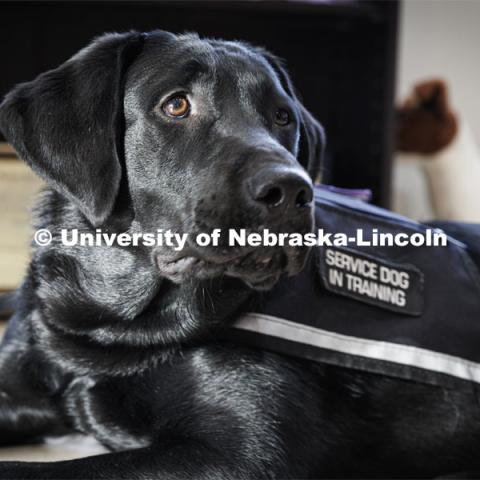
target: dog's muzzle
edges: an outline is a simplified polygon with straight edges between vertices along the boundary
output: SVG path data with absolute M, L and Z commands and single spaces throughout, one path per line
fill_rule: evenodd
M 313 189 L 312 182 L 304 170 L 297 168 L 292 168 L 280 166 L 275 166 L 262 169 L 247 182 L 247 187 L 252 201 L 257 208 L 261 209 L 267 223 L 281 223 L 282 219 L 288 221 L 290 217 L 304 214 L 306 209 L 312 211 Z
M 196 230 L 203 231 L 219 227 L 223 232 L 220 247 L 201 247 L 190 243 L 187 249 L 177 253 L 160 251 L 156 254 L 155 261 L 162 275 L 177 283 L 192 277 L 202 279 L 226 276 L 239 278 L 254 289 L 269 289 L 276 283 L 282 274 L 295 275 L 303 269 L 310 248 L 303 246 L 242 246 L 226 244 L 228 228 L 244 228 L 250 233 L 256 232 L 261 233 L 265 229 L 277 234 L 288 233 L 297 233 L 304 234 L 313 231 L 313 187 L 310 178 L 302 168 L 277 164 L 263 168 L 253 174 L 245 181 L 241 199 L 232 205 L 227 206 L 226 213 L 230 212 L 232 216 L 240 211 L 244 214 L 244 224 L 238 225 L 233 221 L 226 230 L 220 224 L 207 225 L 203 216 L 196 218 Z M 228 223 L 229 214 L 217 223 Z M 210 222 L 215 222 L 215 218 L 210 218 Z

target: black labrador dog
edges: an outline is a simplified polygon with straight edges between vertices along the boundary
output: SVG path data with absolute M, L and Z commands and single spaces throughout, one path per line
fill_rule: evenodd
M 156 31 L 149 34 L 105 34 L 64 64 L 13 90 L 0 107 L 0 128 L 22 157 L 49 185 L 38 206 L 36 228 L 47 228 L 55 235 L 51 245 L 36 248 L 23 286 L 16 294 L 16 308 L 0 352 L 0 443 L 10 445 L 75 431 L 93 435 L 112 453 L 77 460 L 48 463 L 0 462 L 0 478 L 234 478 L 430 477 L 449 472 L 480 468 L 480 411 L 477 399 L 441 389 L 295 359 L 223 341 L 215 334 L 284 273 L 292 275 L 302 270 L 308 252 L 304 249 L 201 248 L 190 243 L 180 252 L 164 247 L 65 247 L 57 238 L 61 228 L 92 232 L 152 232 L 159 228 L 183 232 L 209 232 L 215 227 L 302 233 L 312 229 L 312 180 L 318 173 L 324 142 L 323 129 L 301 105 L 281 64 L 266 51 L 243 44 Z

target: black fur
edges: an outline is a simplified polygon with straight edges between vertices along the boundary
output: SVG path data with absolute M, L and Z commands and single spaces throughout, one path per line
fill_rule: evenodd
M 279 231 L 305 231 L 311 228 L 311 203 L 300 211 L 273 214 L 253 201 L 247 190 L 259 171 L 285 172 L 304 182 L 306 193 L 311 188 L 304 169 L 316 177 L 324 144 L 323 130 L 297 100 L 285 71 L 273 56 L 244 44 L 157 33 L 105 35 L 62 66 L 14 89 L 0 106 L 0 126 L 11 143 L 49 185 L 38 206 L 36 227 L 51 229 L 55 242 L 35 251 L 0 353 L 0 443 L 5 446 L 76 430 L 93 435 L 113 453 L 78 460 L 48 463 L 0 462 L 0 478 L 269 478 L 424 477 L 479 468 L 480 413 L 477 398 L 418 384 L 301 361 L 220 341 L 217 332 L 259 295 L 258 291 L 272 286 L 283 272 L 294 274 L 302 268 L 307 251 L 199 251 L 193 244 L 187 246 L 188 262 L 169 249 L 102 247 L 63 247 L 57 239 L 60 228 L 136 232 L 170 228 L 180 232 L 208 231 L 214 227 L 259 229 L 262 224 Z M 158 106 L 170 93 L 181 90 L 192 97 L 195 110 L 188 120 L 164 118 Z M 273 124 L 272 115 L 278 106 L 288 109 L 294 121 L 284 128 Z

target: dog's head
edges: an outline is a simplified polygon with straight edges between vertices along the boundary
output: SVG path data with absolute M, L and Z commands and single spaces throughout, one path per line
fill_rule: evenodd
M 271 248 L 226 247 L 226 232 L 230 227 L 254 232 L 266 228 L 275 233 L 307 232 L 312 229 L 312 180 L 318 175 L 324 143 L 323 130 L 297 99 L 287 74 L 276 58 L 264 51 L 241 43 L 199 39 L 196 35 L 176 35 L 159 31 L 148 34 L 129 33 L 104 35 L 58 68 L 41 75 L 34 81 L 20 85 L 8 95 L 0 108 L 0 128 L 28 164 L 53 188 L 73 203 L 93 226 L 111 225 L 120 211 L 128 213 L 130 231 L 155 233 L 159 228 L 190 234 L 187 247 L 178 252 L 169 247 L 153 248 L 148 254 L 161 275 L 179 282 L 186 277 L 210 278 L 225 275 L 240 278 L 253 287 L 263 288 L 273 285 L 283 271 L 296 274 L 303 266 L 307 252 L 304 248 Z M 223 232 L 219 247 L 199 247 L 194 241 L 196 234 L 217 228 Z

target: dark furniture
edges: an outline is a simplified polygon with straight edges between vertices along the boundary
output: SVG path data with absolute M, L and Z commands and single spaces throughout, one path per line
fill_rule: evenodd
M 294 1 L 178 1 L 112 1 L 0 2 L 0 56 L 3 66 L 0 77 L 0 96 L 18 82 L 31 79 L 37 74 L 62 62 L 95 36 L 106 31 L 165 29 L 177 32 L 196 31 L 203 35 L 245 40 L 262 45 L 287 60 L 289 69 L 306 105 L 325 125 L 329 140 L 327 174 L 326 181 L 344 187 L 368 187 L 373 189 L 375 203 L 385 206 L 389 205 L 391 141 L 396 48 L 397 2 L 339 0 L 316 2 Z

